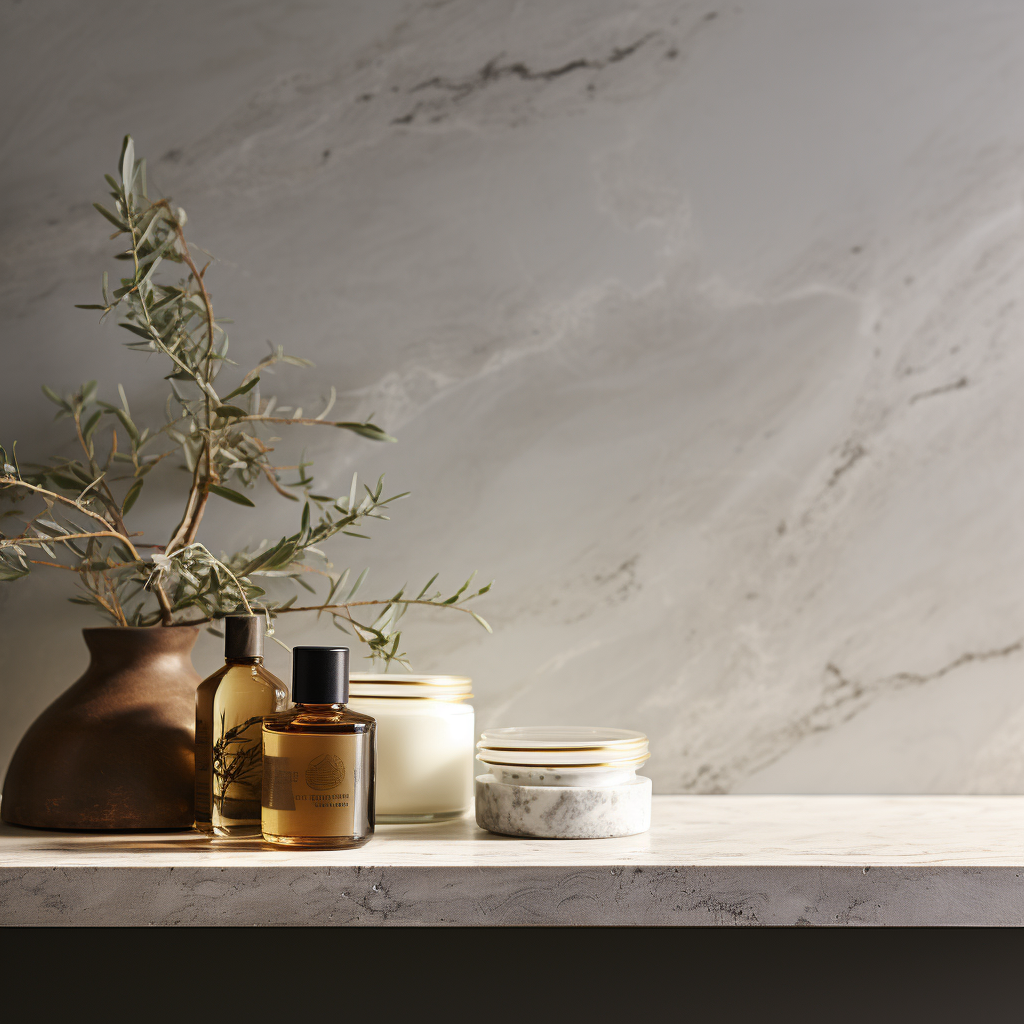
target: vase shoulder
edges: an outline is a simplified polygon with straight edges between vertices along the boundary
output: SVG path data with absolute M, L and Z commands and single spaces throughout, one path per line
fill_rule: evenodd
M 36 827 L 78 829 L 189 828 L 193 818 L 193 699 L 200 678 L 190 659 L 199 632 L 195 627 L 114 628 L 82 630 L 92 660 L 83 675 L 41 713 L 22 739 L 8 769 L 0 812 L 5 822 Z

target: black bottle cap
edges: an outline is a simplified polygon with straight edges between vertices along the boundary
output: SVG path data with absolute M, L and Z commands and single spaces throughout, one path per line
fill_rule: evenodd
M 318 704 L 347 703 L 349 691 L 349 649 L 345 647 L 299 646 L 293 648 L 292 700 L 298 704 Z
M 234 615 L 226 617 L 224 621 L 225 659 L 229 661 L 263 658 L 264 653 L 264 641 L 263 618 L 252 615 Z

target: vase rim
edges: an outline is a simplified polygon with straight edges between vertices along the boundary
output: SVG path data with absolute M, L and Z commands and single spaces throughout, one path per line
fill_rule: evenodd
M 83 634 L 104 632 L 113 633 L 144 632 L 160 630 L 165 630 L 177 632 L 199 631 L 199 625 L 187 625 L 183 624 L 171 626 L 165 626 L 161 624 L 149 626 L 106 626 L 82 627 Z

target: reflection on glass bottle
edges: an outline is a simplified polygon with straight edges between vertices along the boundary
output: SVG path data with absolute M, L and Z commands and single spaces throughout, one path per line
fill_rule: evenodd
M 225 666 L 202 683 L 196 692 L 196 828 L 200 831 L 225 836 L 254 836 L 260 834 L 262 775 L 261 729 L 264 716 L 280 711 L 288 705 L 288 693 L 283 683 L 263 667 L 263 634 L 261 621 L 255 616 L 232 616 L 225 619 Z

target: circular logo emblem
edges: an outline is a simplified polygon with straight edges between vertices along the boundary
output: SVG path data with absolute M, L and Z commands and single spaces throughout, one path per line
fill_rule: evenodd
M 305 773 L 305 780 L 308 787 L 315 790 L 323 791 L 332 790 L 342 783 L 345 773 L 344 763 L 340 757 L 327 753 L 316 756 L 310 761 Z

